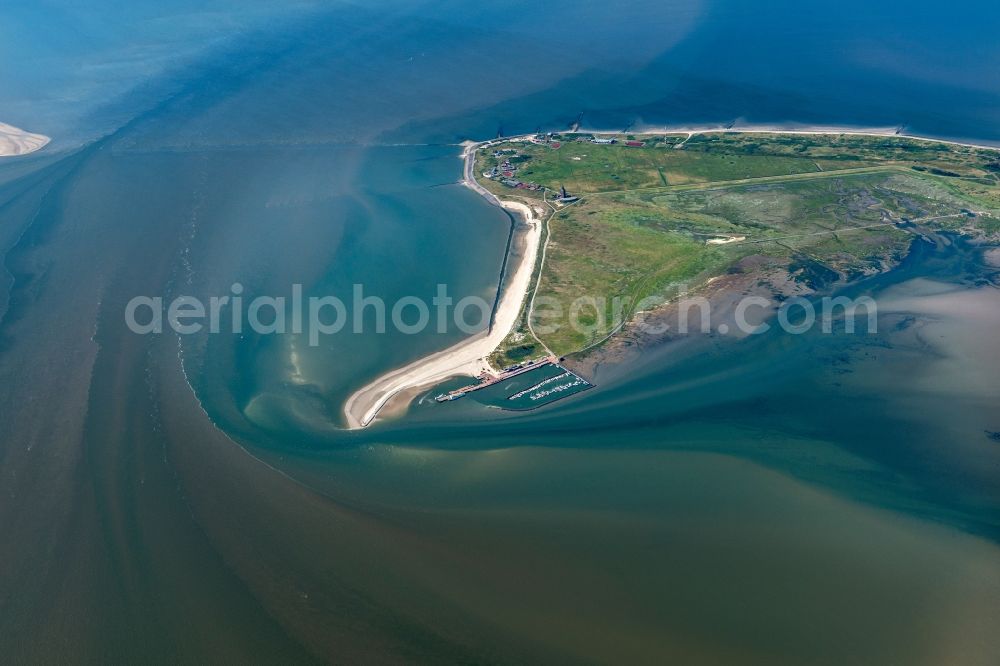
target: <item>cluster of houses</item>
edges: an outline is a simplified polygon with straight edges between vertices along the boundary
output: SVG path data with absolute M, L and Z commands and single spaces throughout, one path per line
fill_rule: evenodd
M 492 154 L 494 158 L 498 160 L 498 164 L 490 169 L 483 172 L 484 177 L 498 182 L 510 188 L 537 191 L 546 190 L 545 186 L 532 182 L 524 182 L 517 177 L 518 161 L 513 159 L 519 156 L 518 150 L 511 148 L 493 150 Z M 559 149 L 561 136 L 552 133 L 534 135 L 530 140 L 536 144 L 543 144 L 555 149 Z M 595 135 L 589 136 L 579 136 L 574 140 L 601 145 L 619 144 L 618 138 Z M 564 187 L 560 187 L 559 194 L 549 200 L 560 203 L 567 204 L 577 201 L 579 197 L 569 194 Z M 624 146 L 633 147 L 644 147 L 647 142 L 629 139 L 621 142 Z
M 524 182 L 516 178 L 517 164 L 510 160 L 518 155 L 515 149 L 493 150 L 493 157 L 502 161 L 491 169 L 483 172 L 485 178 L 496 180 L 508 187 L 533 191 L 539 191 L 546 190 L 545 186 L 532 182 Z M 552 201 L 566 204 L 577 201 L 578 197 L 568 193 L 564 187 L 560 187 L 558 195 Z
M 544 144 L 554 149 L 558 149 L 561 145 L 560 136 L 554 133 L 548 133 L 546 134 L 539 134 L 532 137 L 531 142 L 538 144 Z M 575 141 L 604 145 L 619 144 L 619 139 L 612 137 L 608 137 L 596 135 L 585 135 L 576 137 Z M 646 142 L 634 140 L 627 140 L 622 143 L 629 147 L 644 147 Z
M 534 182 L 524 182 L 516 177 L 517 165 L 511 161 L 511 157 L 516 157 L 518 153 L 515 149 L 506 149 L 502 150 L 493 150 L 493 157 L 501 161 L 498 165 L 489 170 L 483 172 L 483 176 L 488 179 L 497 180 L 506 186 L 517 189 L 524 189 L 534 191 L 539 191 L 544 189 L 544 187 Z
M 545 134 L 537 134 L 531 138 L 532 143 L 543 144 L 553 149 L 559 149 L 561 145 L 561 141 L 559 140 L 559 136 L 554 133 L 550 132 Z
M 614 138 L 594 136 L 588 140 L 592 143 L 603 145 L 617 144 L 618 140 Z M 629 147 L 643 147 L 646 142 L 634 140 L 626 140 L 623 144 Z

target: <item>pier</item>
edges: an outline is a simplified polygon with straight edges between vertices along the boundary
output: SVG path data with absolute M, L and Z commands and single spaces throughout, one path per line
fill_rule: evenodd
M 502 372 L 495 374 L 485 371 L 478 376 L 479 383 L 460 388 L 437 396 L 435 400 L 439 402 L 446 402 L 455 400 L 472 392 L 477 391 L 545 366 L 558 364 L 559 359 L 553 355 L 505 368 Z

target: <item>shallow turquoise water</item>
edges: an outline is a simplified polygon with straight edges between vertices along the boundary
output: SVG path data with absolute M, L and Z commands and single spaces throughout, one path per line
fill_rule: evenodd
M 3 39 L 7 64 L 42 50 L 47 57 L 0 73 L 1 120 L 56 136 L 51 152 L 0 164 L 0 241 L 5 269 L 0 309 L 0 466 L 5 494 L 0 506 L 0 643 L 15 660 L 172 661 L 405 660 L 580 661 L 989 663 L 1000 651 L 989 623 L 997 614 L 1000 450 L 992 439 L 1000 396 L 992 322 L 942 311 L 936 293 L 979 313 L 996 311 L 995 273 L 976 248 L 960 243 L 918 244 L 903 269 L 853 288 L 888 302 L 910 299 L 874 336 L 763 336 L 738 342 L 715 338 L 645 349 L 640 361 L 598 368 L 595 389 L 527 414 L 500 413 L 471 401 L 417 404 L 406 417 L 354 434 L 340 430 L 340 404 L 350 391 L 380 373 L 456 341 L 461 331 L 412 336 L 340 334 L 314 348 L 297 335 L 134 336 L 122 326 L 125 303 L 136 294 L 218 296 L 240 281 L 247 295 L 286 295 L 296 282 L 309 294 L 346 294 L 356 281 L 389 301 L 449 284 L 454 295 L 493 295 L 509 228 L 506 216 L 460 186 L 459 141 L 583 121 L 592 126 L 746 120 L 906 125 L 911 131 L 996 141 L 1000 136 L 994 7 L 982 2 L 952 7 L 947 31 L 923 3 L 901 12 L 860 3 L 821 7 L 804 27 L 796 4 L 774 3 L 751 10 L 719 2 L 617 6 L 453 5 L 286 9 L 266 3 L 218 9 L 236 24 L 142 3 L 99 29 L 65 9 L 46 43 Z M 79 62 L 107 62 L 118 63 L 63 100 Z M 162 58 L 132 58 L 118 49 L 138 40 Z M 13 12 L 18 22 L 41 19 L 26 5 Z

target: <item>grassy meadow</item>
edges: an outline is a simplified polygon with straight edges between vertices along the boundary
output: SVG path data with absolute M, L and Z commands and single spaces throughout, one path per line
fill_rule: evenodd
M 479 178 L 488 189 L 506 198 L 544 199 L 551 211 L 545 260 L 538 275 L 535 307 L 522 317 L 522 323 L 493 358 L 498 365 L 541 354 L 545 348 L 563 356 L 602 342 L 633 314 L 640 302 L 665 302 L 680 283 L 693 288 L 749 256 L 766 256 L 812 290 L 888 269 L 906 255 L 915 224 L 982 235 L 1000 234 L 1000 152 L 897 137 L 728 133 L 695 135 L 619 136 L 617 144 L 593 144 L 587 135 L 553 136 L 558 145 L 514 140 L 482 148 L 477 156 L 477 176 L 508 158 L 516 166 L 515 179 L 542 186 L 545 192 L 511 188 L 491 179 Z M 552 201 L 561 186 L 580 199 L 569 206 Z M 580 300 L 573 314 L 584 330 L 550 324 L 567 320 L 572 302 Z M 645 142 L 642 147 L 625 145 L 626 138 Z M 492 154 L 497 149 L 511 151 L 498 158 Z M 602 307 L 587 306 L 587 298 Z

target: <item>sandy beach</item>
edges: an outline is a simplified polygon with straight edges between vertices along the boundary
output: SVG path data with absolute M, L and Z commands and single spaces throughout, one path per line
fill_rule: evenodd
M 573 132 L 561 132 L 565 134 L 623 134 L 627 133 L 637 135 L 674 134 L 685 134 L 689 137 L 700 134 L 727 133 L 759 133 L 793 135 L 837 135 L 883 137 L 892 137 L 952 145 L 997 150 L 1000 145 L 983 144 L 908 134 L 895 127 L 816 126 L 812 125 L 806 126 L 771 124 L 750 124 L 752 125 L 716 126 L 711 125 L 697 126 L 637 126 L 624 131 L 620 129 L 596 129 L 580 128 Z
M 474 377 L 489 368 L 486 358 L 499 346 L 515 326 L 531 284 L 532 275 L 540 244 L 542 223 L 539 213 L 522 202 L 500 200 L 477 183 L 473 175 L 473 157 L 478 144 L 466 145 L 463 155 L 465 162 L 463 183 L 496 204 L 520 216 L 527 222 L 528 230 L 523 236 L 525 245 L 520 261 L 508 278 L 496 310 L 492 328 L 446 349 L 386 373 L 351 395 L 344 405 L 345 420 L 350 429 L 362 428 L 370 424 L 390 400 L 404 393 L 413 396 L 416 389 L 432 386 L 452 377 L 464 375 Z
M 40 134 L 29 133 L 19 128 L 0 122 L 0 157 L 24 155 L 39 150 L 50 142 L 50 138 Z

